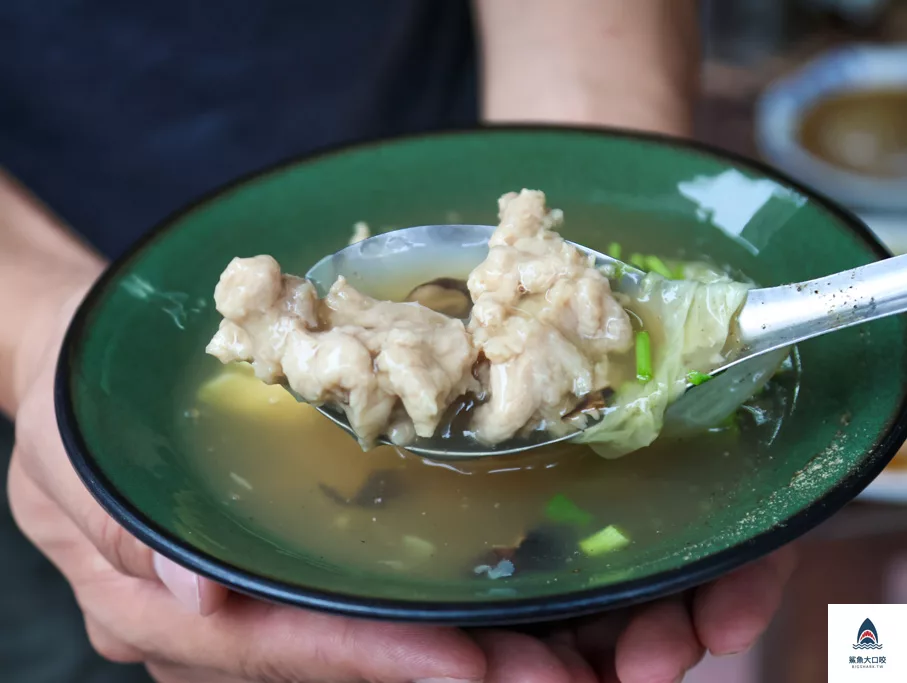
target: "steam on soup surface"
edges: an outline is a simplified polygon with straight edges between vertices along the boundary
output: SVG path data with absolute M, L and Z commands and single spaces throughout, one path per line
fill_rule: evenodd
M 622 459 L 606 460 L 584 445 L 568 444 L 507 458 L 435 463 L 385 445 L 364 453 L 356 441 L 310 407 L 296 402 L 282 387 L 262 384 L 245 364 L 206 367 L 209 374 L 191 379 L 178 419 L 195 467 L 213 495 L 236 521 L 304 557 L 329 564 L 416 578 L 507 582 L 507 578 L 560 571 L 587 572 L 627 566 L 643 560 L 652 539 L 706 520 L 712 510 L 723 508 L 767 456 L 767 450 L 793 405 L 799 370 L 790 360 L 768 386 L 726 423 L 697 438 L 671 442 L 661 440 Z

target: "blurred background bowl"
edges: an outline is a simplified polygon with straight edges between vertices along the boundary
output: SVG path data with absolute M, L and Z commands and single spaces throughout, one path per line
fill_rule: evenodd
M 772 84 L 764 91 L 756 106 L 755 127 L 756 141 L 761 155 L 773 164 L 834 199 L 865 214 L 877 215 L 886 212 L 907 210 L 907 44 L 899 45 L 852 45 L 829 51 Z

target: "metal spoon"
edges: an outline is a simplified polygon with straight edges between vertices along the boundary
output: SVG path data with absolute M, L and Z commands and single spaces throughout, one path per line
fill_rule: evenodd
M 907 254 L 807 282 L 750 291 L 733 324 L 732 333 L 739 347 L 727 363 L 711 372 L 712 381 L 690 387 L 666 411 L 664 435 L 681 435 L 712 426 L 733 412 L 765 384 L 788 355 L 793 344 L 833 331 L 907 311 Z M 387 232 L 349 246 L 319 261 L 305 274 L 323 297 L 340 274 L 361 292 L 380 298 L 392 298 L 388 285 L 413 287 L 440 277 L 465 278 L 488 254 L 487 242 L 495 228 L 481 225 L 430 225 Z M 453 448 L 441 438 L 419 439 L 405 447 L 408 451 L 434 459 L 458 459 L 508 455 L 575 438 L 576 433 L 554 438 L 541 432 L 493 446 L 471 443 L 468 448 Z M 612 289 L 633 297 L 646 273 L 576 243 L 578 249 L 593 256 L 597 266 L 618 274 L 611 281 Z M 342 409 L 323 404 L 316 409 L 350 433 L 354 433 Z M 385 438 L 380 443 L 391 445 Z

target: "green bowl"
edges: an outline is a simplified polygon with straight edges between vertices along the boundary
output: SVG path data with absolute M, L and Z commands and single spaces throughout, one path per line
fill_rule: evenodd
M 768 285 L 811 279 L 889 256 L 857 218 L 763 165 L 690 142 L 618 131 L 528 127 L 512 127 L 432 134 L 357 145 L 281 164 L 221 188 L 162 223 L 106 272 L 77 312 L 62 349 L 56 381 L 57 416 L 69 457 L 87 487 L 114 518 L 148 545 L 176 561 L 239 592 L 269 600 L 363 617 L 462 624 L 514 623 L 568 617 L 655 598 L 702 583 L 769 552 L 805 533 L 851 500 L 882 470 L 904 440 L 907 373 L 904 318 L 890 318 L 804 343 L 800 349 L 802 373 L 796 404 L 772 442 L 771 452 L 745 480 L 722 483 L 734 494 L 696 524 L 654 542 L 630 564 L 616 559 L 610 569 L 594 575 L 564 571 L 553 580 L 509 579 L 488 591 L 488 582 L 441 580 L 410 581 L 307 558 L 230 516 L 194 473 L 175 426 L 176 401 L 188 369 L 212 361 L 203 351 L 219 319 L 211 301 L 214 283 L 232 256 L 271 253 L 291 272 L 302 273 L 319 258 L 345 245 L 356 220 L 384 227 L 456 222 L 494 223 L 496 198 L 504 192 L 525 187 L 544 189 L 551 205 L 565 210 L 567 238 L 602 249 L 609 243 L 607 225 L 632 224 L 634 237 L 623 248 L 669 255 L 706 253 Z M 709 481 L 705 466 L 689 479 Z

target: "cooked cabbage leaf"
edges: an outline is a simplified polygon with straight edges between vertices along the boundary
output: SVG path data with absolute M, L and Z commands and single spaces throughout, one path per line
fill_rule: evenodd
M 686 280 L 669 280 L 655 273 L 646 275 L 637 294 L 622 303 L 640 317 L 652 336 L 654 375 L 647 383 L 629 382 L 617 389 L 610 406 L 604 409 L 602 421 L 583 432 L 574 441 L 587 444 L 602 457 L 616 458 L 649 445 L 658 435 L 663 427 L 665 411 L 670 403 L 682 394 L 688 382 L 687 376 L 692 371 L 707 373 L 721 364 L 733 317 L 743 303 L 752 285 L 733 281 L 725 275 L 701 264 L 690 264 L 685 269 Z

